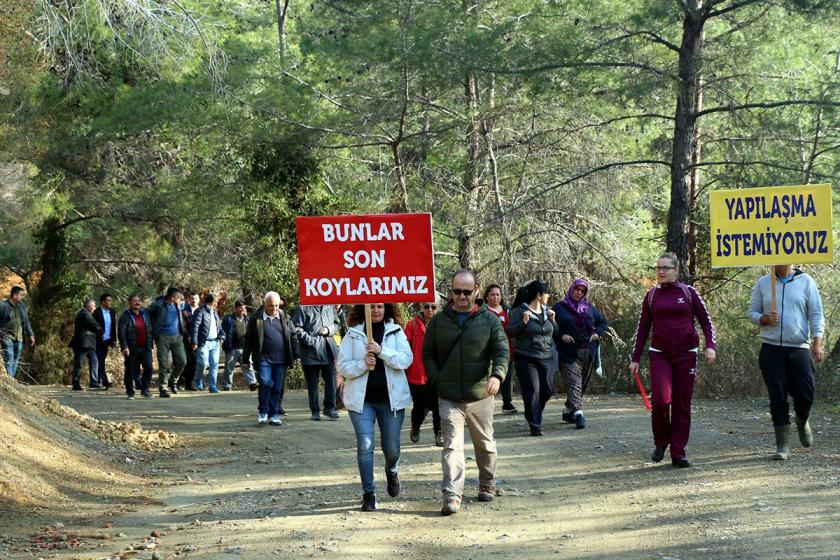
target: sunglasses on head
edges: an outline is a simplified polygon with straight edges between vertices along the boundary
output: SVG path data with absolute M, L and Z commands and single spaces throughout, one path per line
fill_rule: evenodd
M 437 309 L 437 305 L 424 304 L 423 307 L 423 309 L 428 309 L 435 310 Z
M 475 288 L 469 289 L 462 289 L 452 288 L 452 294 L 458 296 L 462 295 L 467 296 L 472 294 L 475 290 Z

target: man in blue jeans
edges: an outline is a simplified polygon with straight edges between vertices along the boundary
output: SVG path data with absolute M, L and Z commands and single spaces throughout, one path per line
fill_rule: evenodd
M 216 303 L 214 294 L 210 293 L 205 296 L 203 305 L 198 308 L 192 315 L 191 337 L 192 349 L 196 354 L 196 360 L 194 386 L 197 390 L 203 390 L 203 380 L 205 368 L 208 368 L 208 388 L 210 393 L 219 393 L 217 386 L 217 379 L 219 359 L 221 344 L 225 339 L 225 334 L 218 314 L 215 309 Z
M 259 379 L 258 402 L 258 424 L 282 425 L 281 412 L 281 392 L 285 381 L 286 371 L 300 355 L 297 338 L 294 334 L 292 325 L 284 310 L 280 309 L 280 295 L 276 292 L 268 292 L 265 296 L 263 304 L 250 319 L 246 331 L 246 341 L 244 361 L 255 364 Z
M 26 307 L 23 301 L 25 294 L 23 288 L 18 285 L 11 288 L 9 299 L 0 302 L 0 342 L 2 346 L 2 357 L 9 375 L 13 378 L 15 377 L 23 346 L 24 338 L 28 339 L 31 346 L 35 346 L 35 336 L 28 318 Z
M 247 326 L 249 319 L 245 302 L 241 300 L 237 300 L 234 305 L 234 312 L 225 316 L 222 322 L 222 328 L 225 334 L 223 349 L 225 353 L 225 367 L 221 387 L 224 392 L 232 389 L 234 368 L 239 362 L 242 373 L 249 385 L 250 391 L 258 390 L 258 385 L 254 371 L 248 362 L 243 359 L 245 350 Z

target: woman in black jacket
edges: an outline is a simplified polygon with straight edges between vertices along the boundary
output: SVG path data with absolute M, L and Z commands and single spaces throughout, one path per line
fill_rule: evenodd
M 563 417 L 564 421 L 575 424 L 577 429 L 585 428 L 585 419 L 582 412 L 582 396 L 591 378 L 592 371 L 598 366 L 600 338 L 609 326 L 600 311 L 588 302 L 589 283 L 584 279 L 578 279 L 573 282 L 564 299 L 554 305 L 558 330 L 556 336 L 560 366 L 563 377 L 567 395 Z
M 547 307 L 549 289 L 543 281 L 535 280 L 519 290 L 510 313 L 510 324 L 507 331 L 513 344 L 514 362 L 522 393 L 525 417 L 528 422 L 532 436 L 543 436 L 542 417 L 544 408 L 553 393 L 551 378 L 553 374 L 553 337 L 556 329 L 555 312 Z

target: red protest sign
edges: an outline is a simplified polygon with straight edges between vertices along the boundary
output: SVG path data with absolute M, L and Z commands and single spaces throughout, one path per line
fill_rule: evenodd
M 303 305 L 415 302 L 426 302 L 435 300 L 431 218 L 430 213 L 370 215 L 297 217 L 296 222 L 298 249 L 300 300 Z

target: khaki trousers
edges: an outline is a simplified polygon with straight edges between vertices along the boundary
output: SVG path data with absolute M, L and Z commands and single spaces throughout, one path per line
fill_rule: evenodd
M 452 401 L 439 397 L 439 409 L 444 445 L 442 453 L 442 467 L 443 473 L 442 490 L 444 498 L 453 497 L 462 498 L 465 480 L 464 427 L 466 422 L 472 440 L 479 473 L 479 485 L 494 486 L 497 456 L 496 442 L 494 438 L 493 417 L 495 401 L 494 397 L 488 397 L 481 400 L 469 403 Z

